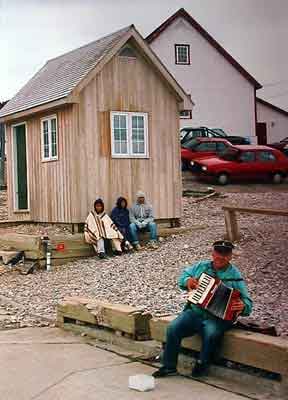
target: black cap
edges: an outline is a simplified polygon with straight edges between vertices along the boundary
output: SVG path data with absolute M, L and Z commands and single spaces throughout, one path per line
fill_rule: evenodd
M 214 250 L 222 254 L 227 254 L 231 253 L 235 246 L 234 246 L 232 242 L 224 240 L 220 240 L 215 242 L 214 241 L 213 246 Z

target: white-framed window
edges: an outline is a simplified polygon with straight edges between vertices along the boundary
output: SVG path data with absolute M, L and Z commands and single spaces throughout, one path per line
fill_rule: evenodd
M 45 118 L 41 119 L 41 139 L 42 157 L 42 161 L 52 161 L 58 159 L 58 142 L 57 123 L 57 119 L 56 115 L 45 117 Z
M 128 112 L 117 112 L 112 111 L 110 115 L 111 127 L 111 133 L 112 155 L 113 158 L 149 158 L 148 149 L 148 113 Z
M 190 65 L 190 45 L 182 44 L 175 44 L 175 63 L 178 64 L 186 65 Z
M 192 119 L 192 110 L 183 110 L 181 111 L 180 112 L 180 119 Z

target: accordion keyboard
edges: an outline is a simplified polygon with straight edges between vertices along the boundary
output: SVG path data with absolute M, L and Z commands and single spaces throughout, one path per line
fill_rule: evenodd
M 205 299 L 207 295 L 213 286 L 215 281 L 215 279 L 209 275 L 204 273 L 202 273 L 199 279 L 199 283 L 198 287 L 190 292 L 188 297 L 188 301 L 195 304 L 201 304 Z

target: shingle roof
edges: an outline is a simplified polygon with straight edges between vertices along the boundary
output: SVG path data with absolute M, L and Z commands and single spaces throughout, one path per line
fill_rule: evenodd
M 49 60 L 32 78 L 0 111 L 0 118 L 12 114 L 63 98 L 69 95 L 77 85 L 97 64 L 131 28 L 131 25 L 98 40 L 53 59 Z

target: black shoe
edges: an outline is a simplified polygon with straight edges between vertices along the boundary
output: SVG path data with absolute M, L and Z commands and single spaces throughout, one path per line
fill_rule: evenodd
M 151 375 L 155 378 L 159 378 L 171 376 L 175 376 L 179 374 L 178 373 L 176 369 L 168 369 L 165 367 L 161 367 Z
M 114 253 L 115 256 L 121 256 L 122 255 L 122 251 L 120 251 L 116 250 Z
M 99 259 L 103 259 L 107 258 L 106 254 L 103 252 L 102 252 L 98 253 L 98 255 Z
M 192 371 L 192 377 L 202 377 L 207 375 L 208 373 L 208 365 L 206 364 L 200 363 L 202 362 L 197 361 L 194 366 L 193 370 Z

